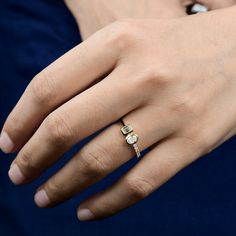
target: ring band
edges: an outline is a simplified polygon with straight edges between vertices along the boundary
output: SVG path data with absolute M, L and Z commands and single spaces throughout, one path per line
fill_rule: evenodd
M 126 125 L 124 123 L 122 119 L 121 121 L 123 125 L 122 129 L 121 127 L 121 132 L 125 137 L 127 144 L 132 145 L 136 154 L 137 158 L 140 158 L 141 157 L 141 153 L 138 147 L 137 143 L 139 139 L 139 136 L 133 132 L 133 128 L 130 124 Z

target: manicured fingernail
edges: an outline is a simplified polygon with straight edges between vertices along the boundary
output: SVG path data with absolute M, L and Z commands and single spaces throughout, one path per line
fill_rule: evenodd
M 80 221 L 86 221 L 91 220 L 95 218 L 94 214 L 88 209 L 80 209 L 79 208 L 78 213 L 77 215 Z
M 8 153 L 9 153 L 13 150 L 14 146 L 14 144 L 10 137 L 9 136 L 4 130 L 1 134 L 0 139 L 0 148 L 3 152 Z
M 36 205 L 41 208 L 47 207 L 50 204 L 50 200 L 46 192 L 44 191 L 46 190 L 39 190 L 41 191 L 37 192 L 34 198 Z
M 8 173 L 9 177 L 14 184 L 18 185 L 23 183 L 25 179 L 25 178 L 22 173 L 17 164 L 13 164 L 10 168 L 10 169 Z

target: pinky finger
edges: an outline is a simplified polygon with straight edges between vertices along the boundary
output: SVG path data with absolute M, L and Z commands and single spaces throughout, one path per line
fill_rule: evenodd
M 179 138 L 174 138 L 162 142 L 157 145 L 134 167 L 113 185 L 105 190 L 96 194 L 83 202 L 78 209 L 78 217 L 81 221 L 96 220 L 111 216 L 128 207 L 136 203 L 146 197 L 175 175 L 179 171 L 199 157 L 200 153 L 195 145 L 185 139 Z

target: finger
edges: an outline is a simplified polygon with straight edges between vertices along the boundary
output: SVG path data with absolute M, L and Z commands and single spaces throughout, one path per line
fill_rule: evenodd
M 42 124 L 33 136 L 21 150 L 15 160 L 14 164 L 9 172 L 9 175 L 12 181 L 16 184 L 25 183 L 35 178 L 45 169 L 50 166 L 75 144 L 108 125 L 114 122 L 127 113 L 140 106 L 144 99 L 138 95 L 140 91 L 137 92 L 137 89 L 131 85 L 127 87 L 127 83 L 122 83 L 120 78 L 126 78 L 126 70 L 121 66 L 113 71 L 108 77 L 69 101 L 50 114 L 43 122 Z
M 113 215 L 126 208 L 136 203 L 146 197 L 158 188 L 164 183 L 172 177 L 179 171 L 198 157 L 200 151 L 198 149 L 193 143 L 188 140 L 180 138 L 175 138 L 164 141 L 158 145 L 150 152 L 132 169 L 112 186 L 105 190 L 91 197 L 83 202 L 78 209 L 78 216 L 80 220 L 92 220 L 104 218 Z
M 40 187 L 35 197 L 36 204 L 40 207 L 44 207 L 53 206 L 70 198 L 103 178 L 132 158 L 135 154 L 133 147 L 127 144 L 125 138 L 119 129 L 123 126 L 120 121 L 105 130 L 94 139 L 88 143 L 85 147 L 76 154 L 66 166 L 44 184 L 44 185 Z M 150 123 L 146 123 L 144 122 L 150 114 L 152 112 L 146 107 L 135 111 L 125 117 L 124 120 L 131 123 L 135 133 L 139 134 L 138 148 L 142 151 L 154 144 L 156 142 L 164 138 L 173 132 L 173 127 L 169 126 L 170 118 L 166 113 L 160 113 L 159 118 L 155 123 L 155 127 Z M 149 135 L 152 131 L 154 135 Z
M 57 107 L 63 103 L 88 87 L 113 68 L 116 62 L 117 52 L 113 45 L 108 45 L 108 37 L 104 38 L 104 34 L 98 33 L 85 42 L 74 48 L 41 72 L 33 79 L 26 89 L 24 93 L 15 107 L 8 117 L 2 130 L 2 134 L 0 140 L 0 148 L 7 153 L 16 151 L 23 146 L 32 135 L 46 116 Z

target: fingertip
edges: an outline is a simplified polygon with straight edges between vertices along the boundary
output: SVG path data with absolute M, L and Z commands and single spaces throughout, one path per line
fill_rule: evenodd
M 8 175 L 11 181 L 16 185 L 18 185 L 22 184 L 25 180 L 25 178 L 17 164 L 13 163 L 10 168 L 9 173 L 8 171 Z
M 95 219 L 95 215 L 92 213 L 90 209 L 86 208 L 79 208 L 77 214 L 78 219 L 81 221 L 87 221 Z
M 38 207 L 43 208 L 47 207 L 50 203 L 50 200 L 45 190 L 40 190 L 35 194 L 34 199 L 35 203 Z
M 3 152 L 7 154 L 13 152 L 14 146 L 15 146 L 12 140 L 6 131 L 2 131 L 0 137 L 0 148 Z

